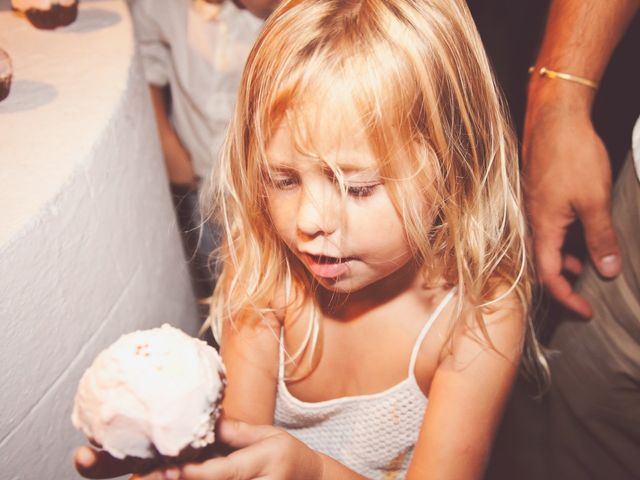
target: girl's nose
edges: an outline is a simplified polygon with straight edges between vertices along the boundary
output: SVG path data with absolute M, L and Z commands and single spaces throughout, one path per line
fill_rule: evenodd
M 298 209 L 297 224 L 297 228 L 300 234 L 306 237 L 313 237 L 321 235 L 326 236 L 333 234 L 337 230 L 338 214 L 336 207 L 339 202 L 336 193 L 332 191 L 332 185 L 319 185 L 312 188 L 306 188 L 301 191 Z

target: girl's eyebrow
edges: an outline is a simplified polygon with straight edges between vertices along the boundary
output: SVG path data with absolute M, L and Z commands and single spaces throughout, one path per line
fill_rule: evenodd
M 269 165 L 266 171 L 272 174 L 288 174 L 296 172 L 296 170 L 293 166 L 285 164 L 278 164 L 274 165 Z
M 338 170 L 345 174 L 363 173 L 364 174 L 378 175 L 380 169 L 376 166 L 366 166 L 353 163 L 346 163 L 338 162 L 336 166 Z M 296 170 L 296 165 L 289 161 L 271 157 L 268 162 L 269 166 L 269 170 L 276 171 L 292 171 Z M 321 162 L 320 170 L 321 169 L 323 173 L 330 173 L 335 170 L 325 162 Z
M 283 169 L 281 168 L 290 169 L 295 168 L 294 166 L 295 162 L 290 158 L 280 152 L 271 152 L 267 151 L 265 162 L 269 169 Z
M 378 166 L 366 166 L 354 164 L 344 163 L 338 163 L 337 167 L 342 173 L 347 174 L 358 174 L 360 173 L 369 175 L 378 175 L 379 171 Z M 323 165 L 322 170 L 326 172 L 333 172 L 332 168 L 327 165 Z

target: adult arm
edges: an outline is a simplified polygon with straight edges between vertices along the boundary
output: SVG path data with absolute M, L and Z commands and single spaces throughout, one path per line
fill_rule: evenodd
M 166 168 L 169 181 L 174 184 L 195 187 L 196 180 L 190 155 L 182 143 L 168 116 L 164 87 L 151 84 L 149 86 L 158 130 Z
M 576 258 L 561 255 L 568 226 L 576 220 L 581 221 L 591 260 L 601 275 L 612 278 L 620 272 L 620 253 L 611 219 L 611 168 L 606 150 L 591 121 L 591 110 L 596 90 L 571 81 L 542 77 L 536 73 L 542 67 L 571 74 L 599 82 L 614 49 L 639 6 L 638 0 L 552 0 L 544 38 L 529 85 L 523 144 L 524 181 L 528 213 L 532 228 L 537 269 L 543 283 L 554 297 L 567 307 L 585 316 L 590 316 L 592 312 L 589 303 L 575 292 L 563 274 L 563 269 L 579 275 L 582 266 Z
M 144 75 L 149 87 L 168 177 L 171 183 L 186 186 L 195 186 L 195 177 L 189 152 L 182 143 L 169 118 L 166 91 L 169 87 L 170 75 L 174 61 L 171 52 L 171 46 L 175 34 L 170 19 L 175 13 L 175 6 L 170 2 L 159 2 L 155 0 L 137 0 L 131 3 L 131 10 L 139 52 L 142 60 Z

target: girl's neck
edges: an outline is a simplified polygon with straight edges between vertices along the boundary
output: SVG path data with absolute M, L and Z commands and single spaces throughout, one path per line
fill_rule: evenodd
M 338 293 L 319 287 L 317 295 L 319 304 L 324 314 L 333 318 L 343 321 L 353 320 L 372 310 L 390 303 L 411 292 L 423 289 L 424 281 L 420 272 L 420 267 L 414 262 L 409 262 L 390 275 L 356 292 L 346 293 Z

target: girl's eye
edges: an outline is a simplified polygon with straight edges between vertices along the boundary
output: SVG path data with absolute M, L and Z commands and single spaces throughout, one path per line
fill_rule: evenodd
M 287 176 L 285 177 L 273 177 L 269 180 L 272 186 L 277 189 L 284 190 L 288 190 L 294 188 L 299 184 L 298 179 L 292 176 Z
M 347 193 L 351 196 L 356 198 L 360 198 L 367 197 L 373 194 L 375 189 L 380 184 L 370 184 L 372 185 L 367 185 L 351 186 L 347 187 Z

